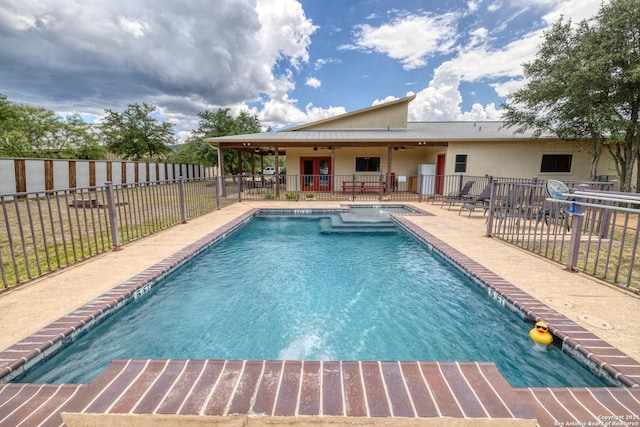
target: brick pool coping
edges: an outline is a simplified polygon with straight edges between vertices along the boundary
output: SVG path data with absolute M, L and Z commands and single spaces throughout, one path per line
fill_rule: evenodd
M 486 289 L 489 296 L 505 307 L 520 313 L 523 317 L 532 321 L 542 319 L 546 321 L 566 352 L 588 366 L 593 372 L 608 377 L 618 385 L 634 388 L 629 390 L 609 390 L 607 396 L 624 393 L 630 403 L 607 413 L 618 414 L 622 411 L 640 414 L 640 389 L 636 389 L 640 384 L 640 364 L 636 361 L 569 319 L 540 302 L 411 222 L 406 216 L 427 213 L 412 207 L 413 213 L 392 215 L 398 224 L 430 247 L 446 257 L 465 274 Z M 39 364 L 83 334 L 90 328 L 114 313 L 131 301 L 142 296 L 154 285 L 193 256 L 240 227 L 262 209 L 253 209 L 116 287 L 82 307 L 61 318 L 27 338 L 0 352 L 0 381 L 6 382 Z M 89 385 L 65 386 L 65 393 L 73 392 L 68 404 L 73 403 L 89 390 L 96 389 L 95 382 Z M 21 394 L 36 386 L 31 384 L 6 384 L 0 388 L 0 395 L 13 392 Z M 519 389 L 517 394 L 528 397 L 534 396 L 539 403 L 549 393 L 548 389 Z M 578 399 L 578 389 L 569 388 L 550 391 L 556 402 L 561 402 L 562 391 L 568 391 L 572 402 Z M 461 393 L 454 400 L 461 404 L 467 400 L 477 407 L 478 402 L 467 393 Z M 38 389 L 32 396 L 38 396 L 59 386 L 49 385 L 37 385 Z M 385 395 L 390 403 L 397 397 L 383 379 Z M 533 410 L 538 418 L 548 413 L 548 408 L 539 413 L 540 405 L 535 405 Z M 384 379 L 386 365 L 380 365 L 378 375 Z M 344 371 L 343 364 L 348 362 L 339 362 L 342 379 L 349 373 Z M 0 426 L 6 408 L 0 402 Z M 451 364 L 433 362 L 441 370 Z M 350 362 L 359 364 L 360 375 L 364 377 L 362 367 L 364 362 Z M 56 388 L 55 394 L 60 397 L 66 394 Z M 469 379 L 463 374 L 460 378 L 470 384 Z M 564 411 L 571 412 L 566 405 L 560 404 Z M 501 401 L 508 399 L 499 393 Z M 401 375 L 402 380 L 407 384 L 407 378 Z M 478 395 L 471 387 L 471 395 Z M 414 416 L 420 415 L 414 409 Z M 453 364 L 460 369 L 461 364 Z

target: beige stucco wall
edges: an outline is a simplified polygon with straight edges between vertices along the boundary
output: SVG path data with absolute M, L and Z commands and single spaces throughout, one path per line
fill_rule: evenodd
M 306 130 L 315 129 L 350 129 L 360 129 L 367 128 L 371 129 L 390 128 L 407 128 L 407 120 L 408 102 L 386 106 L 383 108 L 376 108 L 366 112 L 366 114 L 348 114 L 343 117 L 336 118 L 326 121 L 321 121 L 316 124 L 304 126 Z
M 492 175 L 498 177 L 556 179 L 563 180 L 589 180 L 590 156 L 580 151 L 571 143 L 552 143 L 534 140 L 525 142 L 449 142 L 449 147 L 417 147 L 409 149 L 392 151 L 392 171 L 398 176 L 416 176 L 418 163 L 436 164 L 438 154 L 446 154 L 445 175 L 454 175 L 455 155 L 460 154 L 467 154 L 467 170 L 465 175 L 474 176 Z M 350 175 L 355 173 L 355 158 L 362 156 L 376 156 L 381 158 L 381 173 L 386 174 L 388 161 L 388 149 L 384 147 L 362 148 L 347 147 L 335 149 L 335 160 L 332 173 L 336 175 Z M 331 157 L 332 153 L 325 148 L 319 148 L 317 152 L 310 148 L 288 148 L 286 159 L 287 174 L 300 175 L 300 157 Z M 540 169 L 543 154 L 573 154 L 572 167 L 570 173 L 541 173 Z M 598 175 L 607 175 L 610 180 L 617 179 L 614 163 L 605 151 L 598 165 Z M 368 173 L 372 176 L 380 173 Z
M 355 173 L 355 158 L 365 156 L 380 157 L 381 163 L 381 172 L 359 173 L 359 175 L 377 175 L 381 173 L 386 174 L 388 167 L 388 151 L 387 147 L 361 148 L 347 147 L 335 149 L 335 161 L 332 171 L 334 175 L 350 175 Z M 392 150 L 392 172 L 399 176 L 404 175 L 411 176 L 417 174 L 417 165 L 423 163 L 436 163 L 437 154 L 444 151 L 447 147 L 421 147 L 403 150 Z M 300 157 L 331 157 L 332 153 L 324 148 L 319 148 L 316 152 L 312 149 L 297 148 L 287 148 L 286 169 L 288 175 L 300 175 Z
M 454 174 L 455 157 L 459 154 L 464 154 L 468 155 L 466 175 L 477 176 L 489 175 L 502 177 L 555 179 L 566 180 L 589 180 L 590 162 L 590 156 L 580 151 L 571 143 L 556 143 L 552 144 L 544 141 L 514 142 L 450 142 L 447 151 L 445 174 Z M 571 172 L 565 173 L 544 173 L 540 172 L 541 163 L 543 154 L 573 154 Z M 599 175 L 609 175 L 605 166 L 608 162 L 603 160 L 602 166 L 599 170 Z

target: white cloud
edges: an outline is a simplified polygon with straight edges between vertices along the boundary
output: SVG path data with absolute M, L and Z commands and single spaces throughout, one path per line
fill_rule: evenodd
M 148 24 L 144 22 L 135 19 L 131 19 L 120 15 L 117 19 L 119 27 L 125 32 L 130 34 L 137 38 L 144 37 L 145 33 L 148 28 Z
M 115 0 L 79 4 L 62 0 L 5 0 L 0 6 L 0 71 L 3 93 L 14 99 L 25 93 L 34 94 L 17 101 L 29 102 L 31 96 L 39 105 L 62 111 L 77 110 L 94 112 L 106 108 L 120 110 L 130 103 L 145 102 L 159 106 L 169 117 L 176 107 L 193 116 L 198 111 L 258 100 L 262 94 L 279 103 L 295 87 L 292 71 L 308 63 L 311 38 L 317 27 L 306 17 L 299 0 L 195 0 L 185 3 L 166 3 L 160 7 L 151 0 Z
M 467 2 L 468 11 L 471 13 L 477 12 L 479 8 L 481 3 L 482 3 L 482 0 L 471 0 Z
M 487 7 L 487 10 L 490 12 L 494 12 L 498 10 L 502 7 L 502 2 L 501 0 L 497 0 L 493 2 Z
M 309 52 L 318 28 L 306 15 L 299 0 L 197 0 L 163 3 L 162 8 L 151 0 L 116 0 L 78 3 L 65 0 L 3 0 L 0 4 L 0 92 L 19 102 L 32 102 L 59 111 L 78 111 L 100 119 L 106 108 L 121 110 L 129 103 L 146 102 L 158 106 L 163 117 L 175 124 L 182 139 L 196 126 L 195 113 L 230 106 L 234 112 L 262 102 L 261 110 L 253 109 L 267 125 L 308 122 L 345 112 L 343 107 L 320 108 L 308 102 L 303 109 L 291 97 L 297 83 L 329 90 L 330 77 L 300 79 L 329 64 L 336 75 L 347 72 L 347 62 L 326 52 L 318 59 Z M 532 59 L 540 42 L 541 32 L 532 32 L 504 46 L 492 46 L 501 28 L 512 30 L 514 24 L 523 18 L 523 10 L 536 10 L 539 24 L 540 10 L 548 10 L 542 22 L 552 23 L 562 14 L 576 21 L 595 15 L 601 0 L 531 0 L 525 7 L 520 0 L 466 0 L 457 12 L 432 13 L 386 10 L 387 20 L 381 24 L 385 11 L 372 9 L 359 19 L 367 24 L 356 26 L 352 43 L 341 47 L 385 56 L 398 62 L 407 70 L 432 71 L 426 67 L 440 55 L 448 59 L 436 68 L 427 87 L 416 91 L 416 100 L 410 104 L 411 118 L 454 120 L 467 117 L 495 117 L 495 105 L 474 104 L 469 112 L 462 112 L 461 82 L 489 84 L 502 97 L 521 85 L 521 63 Z M 482 7 L 494 13 L 491 18 L 502 16 L 503 21 L 490 24 L 479 21 L 465 34 L 457 30 L 459 20 L 480 17 Z M 331 42 L 341 43 L 345 36 L 336 25 L 352 25 L 352 21 L 331 20 L 325 27 Z M 397 85 L 407 85 L 403 81 L 424 82 L 416 74 L 400 78 Z M 356 16 L 352 6 L 344 11 Z M 462 46 L 455 46 L 459 40 L 466 40 Z
M 314 77 L 311 77 L 306 80 L 306 85 L 317 89 L 318 88 L 321 86 L 321 81 Z
M 288 98 L 288 96 L 277 101 L 271 100 L 267 101 L 260 116 L 263 125 L 271 126 L 276 130 L 284 124 L 297 124 L 311 122 L 327 118 L 346 113 L 345 107 L 335 107 L 321 108 L 313 106 L 311 103 L 307 104 L 303 112 L 296 106 L 297 100 Z
M 339 64 L 343 61 L 337 58 L 319 58 L 314 62 L 313 67 L 316 71 L 328 64 Z
M 381 53 L 401 62 L 406 70 L 424 67 L 430 57 L 436 54 L 444 54 L 449 52 L 453 46 L 456 38 L 456 25 L 457 14 L 447 13 L 440 15 L 434 15 L 430 14 L 398 16 L 389 22 L 377 27 L 364 24 L 357 27 L 354 45 L 344 45 L 340 49 L 359 49 L 369 52 Z M 415 42 L 420 39 L 420 43 Z
M 284 57 L 288 58 L 291 65 L 297 68 L 303 63 L 308 62 L 309 57 L 307 49 L 311 43 L 311 35 L 318 29 L 306 17 L 300 3 L 294 0 L 259 0 L 256 7 L 262 27 L 259 36 L 261 48 L 267 50 L 267 57 L 274 59 Z
M 374 106 L 386 103 L 392 101 L 397 100 L 398 98 L 394 96 L 388 96 L 381 100 L 377 99 L 376 99 L 372 102 L 372 106 Z
M 513 41 L 502 47 L 494 48 L 489 45 L 488 34 L 483 28 L 472 32 L 471 40 L 468 45 L 458 49 L 458 56 L 441 64 L 434 72 L 434 76 L 425 89 L 417 92 L 416 98 L 410 105 L 410 116 L 412 120 L 465 120 L 470 118 L 480 120 L 484 117 L 489 120 L 499 120 L 500 112 L 493 103 L 487 105 L 473 104 L 471 112 L 461 112 L 462 95 L 459 90 L 460 82 L 470 82 L 487 81 L 500 97 L 504 97 L 526 84 L 522 79 L 522 64 L 534 59 L 543 36 L 543 29 L 531 32 L 518 39 Z M 554 9 L 545 16 L 545 21 L 551 24 L 562 14 L 572 17 L 574 22 L 594 15 L 599 10 L 599 0 L 583 0 L 579 2 L 568 2 L 560 0 L 538 0 L 538 4 L 554 4 Z

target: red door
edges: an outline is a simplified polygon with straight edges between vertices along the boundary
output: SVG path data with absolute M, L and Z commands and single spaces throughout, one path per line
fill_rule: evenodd
M 302 191 L 331 191 L 331 181 L 330 176 L 332 172 L 331 169 L 331 157 L 303 157 L 301 160 L 301 187 Z
M 445 162 L 446 157 L 445 154 L 438 154 L 437 158 L 436 171 L 435 194 L 442 194 L 444 182 Z

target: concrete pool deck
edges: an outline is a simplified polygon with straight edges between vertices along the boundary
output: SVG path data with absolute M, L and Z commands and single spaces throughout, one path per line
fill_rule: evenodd
M 437 205 L 422 203 L 402 203 L 415 206 L 433 216 L 408 216 L 407 220 L 422 228 L 463 254 L 609 343 L 636 360 L 640 360 L 640 340 L 635 332 L 634 314 L 640 312 L 640 298 L 577 273 L 570 273 L 555 264 L 497 240 L 484 237 L 485 223 L 482 215 L 459 216 L 456 210 L 449 211 Z M 255 208 L 338 208 L 339 202 L 296 202 L 247 202 L 237 203 L 170 229 L 124 246 L 122 250 L 105 254 L 27 285 L 0 295 L 0 320 L 3 326 L 3 333 L 0 337 L 0 348 L 4 348 L 28 337 L 73 310 L 85 304 L 227 223 Z M 519 393 L 534 393 L 528 389 Z M 0 420 L 4 419 L 0 405 Z M 544 425 L 537 413 L 539 425 Z M 640 408 L 640 400 L 633 404 Z M 613 416 L 623 412 L 609 412 Z M 637 422 L 631 417 L 628 422 Z

